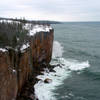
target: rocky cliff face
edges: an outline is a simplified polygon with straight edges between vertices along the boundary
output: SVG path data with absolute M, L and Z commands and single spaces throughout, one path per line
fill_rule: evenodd
M 35 29 L 35 30 L 31 30 L 29 33 L 28 42 L 27 44 L 23 44 L 21 49 L 20 50 L 16 50 L 9 47 L 6 47 L 6 49 L 1 49 L 0 47 L 0 100 L 15 100 L 18 94 L 19 95 L 20 93 L 22 88 L 25 83 L 29 78 L 33 73 L 34 75 L 34 70 L 38 70 L 39 69 L 41 64 L 43 64 L 48 65 L 51 59 L 52 54 L 53 38 L 53 29 L 51 28 L 44 30 L 39 30 L 39 31 Z M 34 33 L 33 31 L 37 32 L 33 35 L 32 33 Z

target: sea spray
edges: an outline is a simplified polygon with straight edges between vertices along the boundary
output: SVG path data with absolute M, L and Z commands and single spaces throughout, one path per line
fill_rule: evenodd
M 49 72 L 46 68 L 45 71 L 44 70 L 43 75 L 36 76 L 38 77 L 36 78 L 41 79 L 38 83 L 34 85 L 35 90 L 35 94 L 38 98 L 40 100 L 57 100 L 55 96 L 57 95 L 57 94 L 53 92 L 57 87 L 58 86 L 60 86 L 67 77 L 69 77 L 72 71 L 79 71 L 89 67 L 90 66 L 88 61 L 84 62 L 80 62 L 76 60 L 68 60 L 62 57 L 64 50 L 63 52 L 63 48 L 62 46 L 58 41 L 54 41 L 53 50 L 53 54 L 52 58 L 51 65 L 57 65 L 53 70 L 56 72 Z M 44 80 L 47 78 L 52 79 L 52 82 L 47 84 L 43 82 L 45 81 Z
M 61 57 L 62 57 L 63 53 L 64 52 L 63 47 L 58 41 L 54 41 L 53 45 L 53 49 L 52 58 Z

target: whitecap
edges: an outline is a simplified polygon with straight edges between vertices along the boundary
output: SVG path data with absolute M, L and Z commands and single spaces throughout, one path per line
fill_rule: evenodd
M 45 75 L 40 75 L 36 77 L 39 79 L 41 79 L 41 81 L 39 81 L 36 85 L 35 83 L 34 89 L 35 87 L 35 92 L 36 96 L 40 99 L 38 100 L 56 100 L 55 95 L 58 95 L 52 91 L 55 90 L 57 87 L 58 86 L 62 85 L 64 80 L 69 77 L 71 73 L 74 69 L 75 71 L 79 70 L 82 70 L 88 67 L 89 67 L 87 62 L 88 61 L 84 62 L 81 63 L 77 61 L 77 63 L 73 62 L 71 62 L 63 58 L 57 58 L 56 61 L 52 61 L 51 64 L 60 64 L 60 67 L 59 65 L 53 69 L 55 72 L 51 72 L 45 71 L 42 73 Z M 45 81 L 44 80 L 47 78 L 52 79 L 52 82 L 47 84 L 43 82 Z

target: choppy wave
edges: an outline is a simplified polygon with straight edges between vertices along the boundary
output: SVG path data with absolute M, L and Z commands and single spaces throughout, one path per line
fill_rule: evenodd
M 68 60 L 62 57 L 64 50 L 63 52 L 63 48 L 62 46 L 59 42 L 55 41 L 54 43 L 53 50 L 53 57 L 51 63 L 51 64 L 56 65 L 57 65 L 53 70 L 56 72 L 49 72 L 49 70 L 48 69 L 44 69 L 46 70 L 42 73 L 45 75 L 41 75 L 37 76 L 38 79 L 42 79 L 36 84 L 35 83 L 34 89 L 35 87 L 35 92 L 36 96 L 40 99 L 38 100 L 56 100 L 55 95 L 58 95 L 52 91 L 55 90 L 57 87 L 58 86 L 62 84 L 63 84 L 63 82 L 66 78 L 70 76 L 72 71 L 80 71 L 86 68 L 90 67 L 90 65 L 88 61 L 82 62 L 81 62 L 74 60 Z M 47 84 L 43 82 L 45 81 L 44 80 L 47 78 L 52 79 L 52 82 Z

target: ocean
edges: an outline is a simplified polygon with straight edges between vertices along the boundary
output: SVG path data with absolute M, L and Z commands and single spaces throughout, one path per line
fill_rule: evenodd
M 58 66 L 53 69 L 57 72 L 49 72 L 47 68 L 46 70 L 45 68 L 44 75 L 39 75 L 38 78 L 41 78 L 43 81 L 45 78 L 49 78 L 52 79 L 52 82 L 48 84 L 43 83 L 45 82 L 40 81 L 34 86 L 35 88 L 35 93 L 39 100 L 100 100 L 100 22 L 67 22 L 65 23 L 52 25 L 52 26 L 54 29 L 54 38 L 53 51 L 51 64 L 56 65 Z

